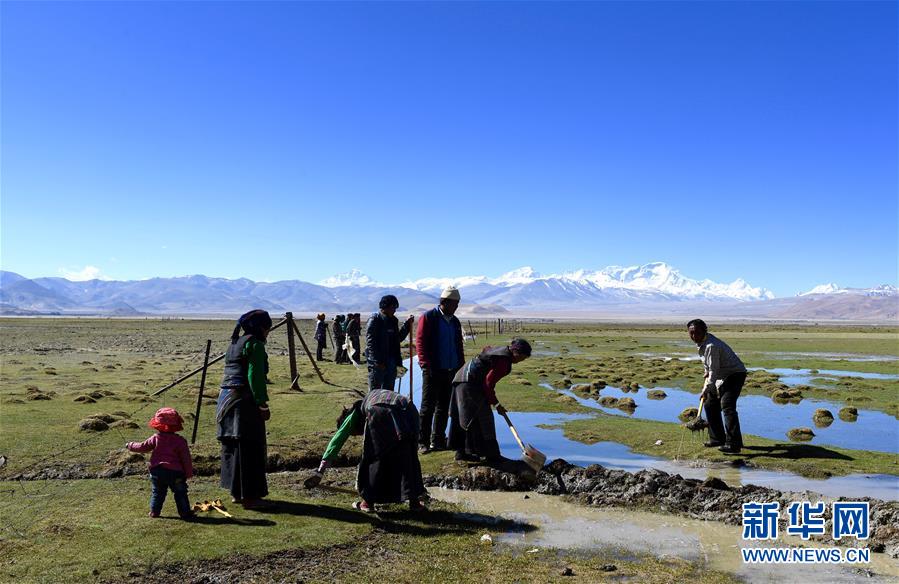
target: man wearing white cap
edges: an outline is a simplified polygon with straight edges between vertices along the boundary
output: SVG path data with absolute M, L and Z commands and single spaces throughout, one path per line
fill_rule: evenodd
M 422 372 L 423 387 L 420 414 L 421 423 L 419 441 L 420 452 L 425 453 L 435 449 L 442 450 L 446 448 L 446 431 L 452 388 L 452 381 L 455 373 L 465 362 L 461 322 L 454 316 L 460 301 L 460 292 L 454 287 L 448 287 L 442 292 L 438 306 L 426 312 L 420 317 L 416 337 L 416 348 Z

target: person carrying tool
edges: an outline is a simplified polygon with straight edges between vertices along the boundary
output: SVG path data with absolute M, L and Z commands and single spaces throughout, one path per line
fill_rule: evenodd
M 175 409 L 168 407 L 159 409 L 147 424 L 158 432 L 143 442 L 128 442 L 125 446 L 129 451 L 140 453 L 152 452 L 149 464 L 151 490 L 149 518 L 159 518 L 168 490 L 172 491 L 180 518 L 188 521 L 195 516 L 189 502 L 187 480 L 193 476 L 193 469 L 190 451 L 187 440 L 176 433 L 183 429 L 183 420 Z
M 697 346 L 704 368 L 704 385 L 701 393 L 709 427 L 709 441 L 704 443 L 705 447 L 719 447 L 720 451 L 731 454 L 740 453 L 743 444 L 736 404 L 746 378 L 747 371 L 741 360 L 727 344 L 710 333 L 705 322 L 700 319 L 693 319 L 686 324 L 690 338 Z M 722 411 L 725 420 L 722 424 Z
M 413 321 L 413 316 L 408 316 L 401 328 L 395 315 L 399 305 L 398 299 L 393 295 L 384 295 L 379 302 L 379 312 L 372 314 L 367 323 L 366 330 L 366 357 L 369 375 L 369 390 L 378 389 L 388 389 L 393 390 L 395 386 L 397 368 L 402 362 L 400 344 L 410 333 Z
M 270 418 L 266 380 L 268 369 L 268 359 L 265 348 L 267 336 L 272 326 L 272 320 L 265 310 L 253 310 L 241 316 L 232 334 L 231 343 L 226 352 L 223 379 L 217 405 L 216 419 L 218 424 L 217 438 L 221 443 L 221 486 L 230 490 L 233 502 L 240 503 L 246 508 L 263 508 L 267 505 L 263 498 L 268 494 L 267 481 L 265 471 L 267 462 L 266 423 Z
M 346 316 L 339 314 L 334 317 L 332 324 L 333 339 L 335 354 L 334 359 L 335 363 L 340 364 L 347 363 L 348 361 L 345 348 L 344 349 L 345 340 L 344 321 Z
M 316 355 L 316 361 L 323 361 L 323 352 L 326 347 L 327 325 L 325 322 L 326 315 L 323 313 L 319 313 L 316 318 L 316 327 L 313 339 L 317 342 Z
M 454 315 L 460 303 L 460 294 L 457 288 L 448 287 L 441 293 L 439 305 L 423 314 L 419 319 L 416 337 L 416 348 L 422 373 L 421 428 L 419 439 L 420 452 L 424 454 L 434 450 L 444 450 L 446 446 L 446 429 L 452 392 L 453 376 L 464 363 L 463 333 L 460 321 Z
M 330 441 L 324 453 L 320 464 L 314 475 L 305 481 L 305 487 L 311 488 L 319 484 L 326 470 L 331 464 L 350 435 L 363 435 L 362 456 L 358 467 L 356 488 L 362 499 L 354 503 L 353 507 L 367 513 L 375 512 L 375 504 L 408 502 L 410 510 L 420 511 L 425 509 L 424 502 L 428 497 L 423 481 L 416 446 L 419 422 L 418 412 L 413 403 L 405 396 L 387 389 L 372 389 L 363 400 L 356 401 L 350 408 L 344 408 L 337 420 L 337 431 Z
M 453 380 L 453 392 L 450 407 L 451 422 L 448 445 L 456 451 L 455 460 L 462 462 L 477 462 L 483 458 L 487 464 L 501 470 L 515 466 L 514 462 L 501 456 L 491 406 L 502 416 L 507 412 L 498 401 L 494 388 L 500 379 L 510 373 L 513 364 L 521 362 L 531 356 L 531 346 L 525 339 L 515 338 L 506 346 L 495 348 L 486 346 L 478 356 L 472 359 L 457 372 Z

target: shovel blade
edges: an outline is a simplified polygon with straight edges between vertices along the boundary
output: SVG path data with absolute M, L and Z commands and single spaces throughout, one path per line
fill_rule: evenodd
M 536 471 L 540 471 L 546 463 L 547 456 L 529 444 L 527 444 L 524 451 L 523 460 L 532 468 Z

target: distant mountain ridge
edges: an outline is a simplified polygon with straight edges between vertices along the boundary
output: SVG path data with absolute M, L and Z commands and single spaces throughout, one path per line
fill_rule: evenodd
M 399 298 L 402 311 L 417 311 L 435 305 L 443 288 L 451 284 L 460 288 L 463 298 L 462 313 L 476 315 L 501 314 L 512 312 L 527 314 L 550 313 L 636 315 L 663 315 L 697 313 L 766 318 L 812 318 L 895 319 L 899 297 L 895 286 L 885 285 L 869 289 L 848 289 L 825 284 L 793 298 L 775 299 L 771 292 L 738 279 L 728 284 L 689 278 L 664 262 L 627 267 L 612 266 L 599 270 L 580 270 L 545 276 L 526 266 L 492 278 L 484 276 L 432 277 L 390 285 L 379 283 L 355 269 L 314 284 L 303 281 L 255 282 L 246 278 L 228 279 L 199 275 L 131 281 L 94 280 L 72 281 L 57 277 L 29 279 L 11 272 L 0 272 L 0 314 L 102 314 L 123 316 L 144 314 L 233 315 L 253 306 L 275 312 L 367 312 L 375 310 L 380 297 L 391 292 Z

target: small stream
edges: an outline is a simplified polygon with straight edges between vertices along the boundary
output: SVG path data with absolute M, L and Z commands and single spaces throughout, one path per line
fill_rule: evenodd
M 876 474 L 856 474 L 825 479 L 809 479 L 789 472 L 728 466 L 693 466 L 689 461 L 676 461 L 634 453 L 627 445 L 611 442 L 602 442 L 588 445 L 565 437 L 560 426 L 567 421 L 591 417 L 590 414 L 564 414 L 540 412 L 510 412 L 510 417 L 525 441 L 531 443 L 548 456 L 548 460 L 561 458 L 578 465 L 600 464 L 605 467 L 633 472 L 647 468 L 656 468 L 669 473 L 702 480 L 714 476 L 733 486 L 753 484 L 790 492 L 810 491 L 828 496 L 862 497 L 866 496 L 886 500 L 899 500 L 899 476 Z M 498 441 L 504 456 L 515 459 L 520 457 L 520 450 L 502 418 L 495 415 Z M 414 402 L 421 404 L 421 371 L 416 362 L 414 369 Z M 408 372 L 401 380 L 402 392 L 408 395 Z M 504 390 L 502 380 L 497 389 L 501 396 Z M 697 399 L 695 395 L 691 395 L 691 402 Z M 699 439 L 691 436 L 685 440 Z M 403 365 L 410 366 L 407 359 Z

